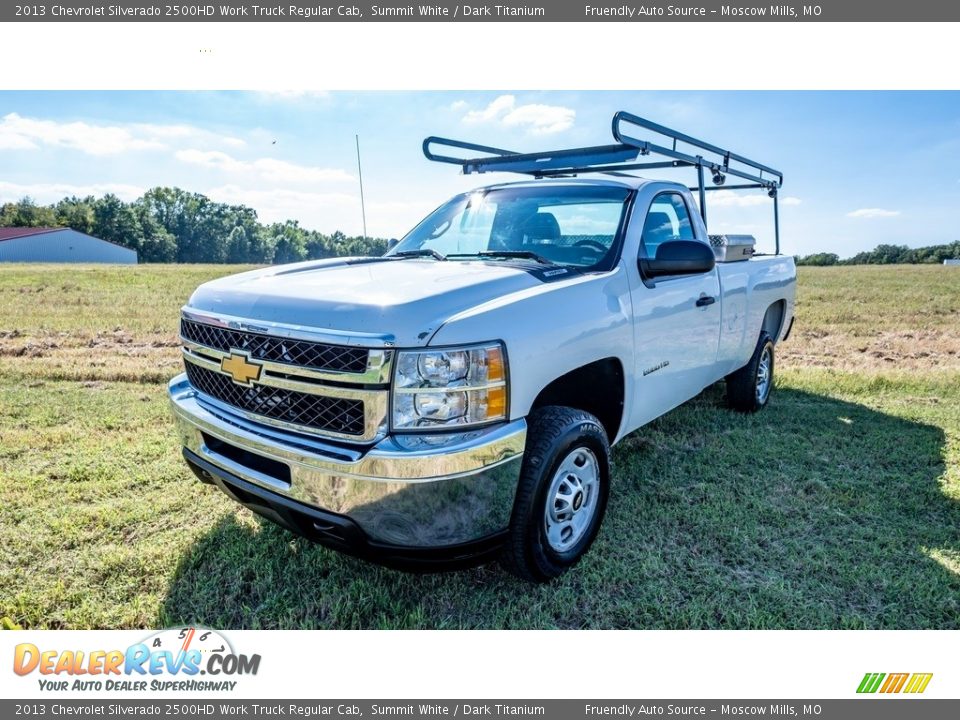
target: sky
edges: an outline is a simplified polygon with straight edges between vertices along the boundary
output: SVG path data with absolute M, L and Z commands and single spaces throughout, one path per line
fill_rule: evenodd
M 781 195 L 781 248 L 788 253 L 834 252 L 843 257 L 887 243 L 923 246 L 960 240 L 955 218 L 960 204 L 960 92 L 621 92 L 579 91 L 399 92 L 0 92 L 0 203 L 28 196 L 45 205 L 65 196 L 112 193 L 130 201 L 154 186 L 177 186 L 225 202 L 252 206 L 263 223 L 293 219 L 310 229 L 361 235 L 362 220 L 355 137 L 359 134 L 368 235 L 399 238 L 454 193 L 513 178 L 501 175 L 461 176 L 455 166 L 427 162 L 420 149 L 424 136 L 440 135 L 524 152 L 611 143 L 610 119 L 621 108 L 781 170 L 785 177 Z M 707 197 L 710 232 L 742 232 L 756 235 L 765 251 L 772 241 L 772 204 L 762 191 L 722 192 Z M 661 176 L 693 183 L 692 169 Z

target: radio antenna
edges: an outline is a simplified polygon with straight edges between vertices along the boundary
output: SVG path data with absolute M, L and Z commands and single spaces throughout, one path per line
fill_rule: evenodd
M 357 158 L 358 172 L 360 191 L 361 206 L 363 229 L 363 234 L 365 241 L 367 238 L 367 230 L 365 214 L 365 207 L 363 187 L 362 171 L 360 151 L 359 140 L 359 134 L 355 135 Z

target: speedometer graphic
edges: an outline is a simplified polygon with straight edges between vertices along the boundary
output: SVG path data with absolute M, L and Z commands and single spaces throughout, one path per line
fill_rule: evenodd
M 230 642 L 221 634 L 216 631 L 200 627 L 181 627 L 162 630 L 150 636 L 143 641 L 152 651 L 165 650 L 175 655 L 192 650 L 199 651 L 204 658 L 214 653 L 226 653 L 233 654 L 233 648 Z

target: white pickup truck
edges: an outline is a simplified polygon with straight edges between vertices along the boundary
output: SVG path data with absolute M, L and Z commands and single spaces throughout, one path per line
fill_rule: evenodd
M 775 201 L 783 176 L 771 168 L 627 113 L 616 114 L 613 145 L 529 155 L 433 137 L 423 143 L 428 159 L 460 165 L 464 172 L 510 171 L 531 176 L 527 181 L 489 186 L 455 197 L 427 217 L 383 257 L 341 258 L 264 268 L 199 286 L 183 309 L 180 331 L 186 372 L 170 381 L 169 391 L 185 459 L 198 477 L 266 518 L 330 547 L 406 569 L 458 565 L 499 557 L 508 570 L 540 583 L 560 575 L 583 556 L 598 533 L 611 490 L 611 445 L 724 378 L 730 407 L 754 412 L 767 404 L 773 385 L 775 346 L 788 335 L 793 321 L 796 272 L 792 258 L 777 253 L 760 257 L 746 236 L 709 236 L 704 222 L 707 194 L 731 176 L 747 182 L 725 188 L 766 192 Z M 683 183 L 635 178 L 633 170 L 688 166 L 697 172 L 696 197 Z M 665 146 L 628 136 L 624 128 L 638 128 L 669 138 Z M 436 145 L 481 153 L 467 159 L 434 154 Z

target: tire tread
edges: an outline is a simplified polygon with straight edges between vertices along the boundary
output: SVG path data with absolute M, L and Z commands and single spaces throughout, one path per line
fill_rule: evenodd
M 762 404 L 757 401 L 756 394 L 756 375 L 763 347 L 768 343 L 772 343 L 772 339 L 766 331 L 760 333 L 754 352 L 749 361 L 745 366 L 726 377 L 727 403 L 732 409 L 750 414 L 763 408 L 772 393 L 773 388 L 768 392 L 766 401 Z M 771 368 L 775 368 L 775 363 Z
M 545 464 L 550 463 L 553 451 L 564 435 L 577 425 L 590 424 L 600 430 L 598 437 L 602 439 L 603 458 L 598 458 L 606 467 L 606 476 L 603 480 L 608 484 L 610 475 L 609 443 L 600 421 L 590 413 L 573 408 L 561 406 L 545 406 L 533 412 L 528 421 L 527 443 L 511 522 L 511 530 L 501 556 L 501 563 L 506 570 L 528 582 L 541 583 L 551 580 L 566 570 L 568 566 L 559 566 L 531 551 L 531 544 L 539 530 L 537 512 L 531 518 L 531 509 L 536 505 Z M 601 521 L 604 506 L 599 511 Z

